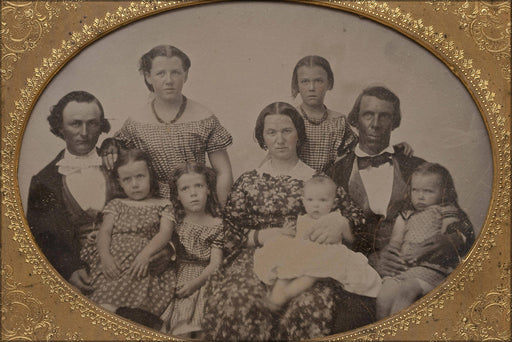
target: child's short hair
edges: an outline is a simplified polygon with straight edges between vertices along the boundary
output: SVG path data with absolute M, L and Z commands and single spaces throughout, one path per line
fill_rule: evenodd
M 335 196 L 337 187 L 336 183 L 329 177 L 327 175 L 321 174 L 316 174 L 311 178 L 304 183 L 303 191 L 307 187 L 305 186 L 314 185 L 326 185 L 330 187 L 334 194 Z
M 447 169 L 441 165 L 436 163 L 425 162 L 425 163 L 419 165 L 413 172 L 411 176 L 411 180 L 409 182 L 409 195 L 410 193 L 410 184 L 413 176 L 416 175 L 432 175 L 430 174 L 439 175 L 441 183 L 442 193 L 441 205 L 448 205 L 450 204 L 458 207 L 458 198 L 452 177 Z M 410 194 L 409 199 L 410 201 Z
M 119 187 L 119 191 L 125 198 L 126 195 L 120 186 L 119 182 L 119 178 L 118 169 L 122 166 L 129 164 L 131 162 L 140 161 L 144 161 L 149 171 L 150 181 L 150 195 L 154 196 L 158 194 L 159 188 L 157 177 L 152 165 L 150 158 L 146 153 L 139 149 L 134 148 L 132 149 L 126 149 L 120 148 L 118 158 L 114 164 L 113 173 L 117 181 Z
M 185 213 L 183 206 L 178 199 L 178 193 L 177 182 L 180 177 L 185 174 L 195 173 L 197 174 L 204 175 L 209 192 L 206 203 L 206 212 L 207 212 L 214 217 L 220 217 L 220 204 L 216 190 L 216 174 L 215 170 L 211 168 L 193 161 L 187 161 L 174 169 L 171 176 L 171 180 L 169 184 L 170 188 L 170 198 L 175 208 L 175 217 L 178 223 L 184 219 Z

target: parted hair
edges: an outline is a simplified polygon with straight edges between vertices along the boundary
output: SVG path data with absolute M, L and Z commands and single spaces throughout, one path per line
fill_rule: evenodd
M 143 76 L 151 72 L 153 59 L 159 56 L 166 57 L 177 57 L 181 60 L 184 71 L 187 73 L 191 65 L 191 61 L 187 55 L 179 49 L 171 45 L 158 45 L 150 50 L 141 57 L 139 61 L 139 70 Z M 147 82 L 146 77 L 144 77 L 144 81 L 148 89 L 153 93 L 154 90 L 153 86 Z
M 177 185 L 179 178 L 185 174 L 190 174 L 194 173 L 204 176 L 209 192 L 206 203 L 206 212 L 215 217 L 220 217 L 220 208 L 221 208 L 216 189 L 216 171 L 211 168 L 193 161 L 188 161 L 176 167 L 172 172 L 170 183 L 169 182 L 170 190 L 170 199 L 173 204 L 175 211 L 175 218 L 178 223 L 182 222 L 185 216 L 184 208 L 178 197 L 178 185 Z
M 326 59 L 320 56 L 314 55 L 311 55 L 304 57 L 297 62 L 293 71 L 291 85 L 291 91 L 292 97 L 296 97 L 299 92 L 298 77 L 298 69 L 303 66 L 310 67 L 318 66 L 325 70 L 327 74 L 329 83 L 329 90 L 333 89 L 334 81 L 334 77 L 333 72 L 329 63 Z
M 384 101 L 392 103 L 394 109 L 392 123 L 392 129 L 399 127 L 401 120 L 400 100 L 393 92 L 386 88 L 381 86 L 372 86 L 374 87 L 369 87 L 363 90 L 361 94 L 357 98 L 353 107 L 349 114 L 347 119 L 350 125 L 357 128 L 358 122 L 358 117 L 360 113 L 360 107 L 363 96 L 372 96 Z
M 266 106 L 260 113 L 256 121 L 255 130 L 255 137 L 260 147 L 265 150 L 267 149 L 263 136 L 265 120 L 266 116 L 273 114 L 279 114 L 288 116 L 291 119 L 298 134 L 298 139 L 297 152 L 299 152 L 306 141 L 306 137 L 305 126 L 304 121 L 302 117 L 295 107 L 285 102 L 275 102 Z
M 119 192 L 126 198 L 126 195 L 120 186 L 119 174 L 118 173 L 119 168 L 132 162 L 140 161 L 144 161 L 149 171 L 150 181 L 150 192 L 151 196 L 156 196 L 159 190 L 159 186 L 157 177 L 151 162 L 151 159 L 148 154 L 139 149 L 134 148 L 132 149 L 128 149 L 120 148 L 118 158 L 116 161 L 112 172 L 118 184 L 119 188 Z
M 50 131 L 56 136 L 64 140 L 64 138 L 61 132 L 63 125 L 63 112 L 65 108 L 70 102 L 87 103 L 95 102 L 98 106 L 100 110 L 101 114 L 101 120 L 100 124 L 101 132 L 105 133 L 109 132 L 111 127 L 109 122 L 104 116 L 104 110 L 99 100 L 93 95 L 88 92 L 84 91 L 72 91 L 64 96 L 54 105 L 50 109 L 50 114 L 47 119 L 50 125 Z

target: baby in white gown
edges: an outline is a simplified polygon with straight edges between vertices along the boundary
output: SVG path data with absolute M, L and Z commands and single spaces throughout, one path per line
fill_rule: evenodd
M 328 176 L 318 175 L 305 182 L 302 200 L 307 214 L 298 217 L 295 237 L 281 235 L 266 242 L 263 247 L 256 250 L 254 257 L 254 266 L 255 274 L 265 283 L 273 286 L 268 298 L 271 309 L 277 309 L 312 286 L 318 280 L 322 278 L 332 278 L 338 281 L 346 291 L 370 297 L 376 297 L 381 287 L 381 279 L 377 272 L 368 264 L 368 260 L 363 254 L 354 252 L 341 243 L 332 245 L 322 244 L 310 241 L 308 237 L 311 229 L 315 229 L 318 225 L 319 221 L 336 222 L 336 218 L 342 218 L 339 210 L 332 211 L 336 206 L 336 185 Z

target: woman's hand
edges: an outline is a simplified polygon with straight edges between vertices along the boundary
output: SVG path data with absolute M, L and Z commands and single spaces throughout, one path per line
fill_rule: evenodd
M 74 286 L 79 289 L 82 293 L 87 294 L 91 293 L 94 289 L 93 288 L 90 284 L 91 284 L 91 279 L 89 275 L 86 270 L 82 268 L 77 270 L 72 273 L 69 279 L 69 282 Z
M 108 280 L 114 280 L 120 277 L 120 273 L 121 275 L 120 266 L 110 253 L 107 254 L 100 257 L 101 264 L 100 265 L 102 271 Z
M 147 254 L 141 252 L 137 255 L 132 264 L 128 270 L 128 274 L 133 278 L 136 277 L 141 278 L 146 277 L 148 273 L 148 267 L 150 259 L 150 257 L 146 255 Z
M 350 221 L 345 217 L 341 215 L 329 215 L 319 220 L 316 227 L 310 226 L 305 232 L 304 236 L 313 242 L 324 244 L 334 244 L 341 243 L 344 237 L 348 242 L 352 242 L 353 237 L 350 226 Z
M 184 298 L 189 296 L 194 293 L 194 292 L 200 288 L 199 284 L 194 279 L 183 284 L 177 288 L 176 294 L 178 298 Z
M 405 261 L 400 255 L 400 250 L 396 246 L 388 245 L 383 248 L 380 252 L 370 255 L 368 259 L 371 266 L 374 267 L 381 277 L 388 276 L 394 276 L 408 269 L 407 268 Z
M 105 166 L 107 170 L 112 170 L 116 161 L 118 157 L 119 151 L 119 147 L 114 138 L 106 138 L 103 142 L 100 148 L 100 154 L 102 158 L 102 162 L 104 166 Z

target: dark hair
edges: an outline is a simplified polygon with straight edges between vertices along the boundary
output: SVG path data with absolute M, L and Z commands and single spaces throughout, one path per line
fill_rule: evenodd
M 220 202 L 217 195 L 216 188 L 216 173 L 214 169 L 192 161 L 187 161 L 174 169 L 171 176 L 171 180 L 169 184 L 170 188 L 170 199 L 174 206 L 175 210 L 175 218 L 178 223 L 182 222 L 185 216 L 184 208 L 182 204 L 178 199 L 178 190 L 177 183 L 180 177 L 186 174 L 196 173 L 204 176 L 209 192 L 206 203 L 206 212 L 215 217 L 220 217 Z
M 318 66 L 322 68 L 326 71 L 330 85 L 328 89 L 331 90 L 334 84 L 334 76 L 332 70 L 328 61 L 324 57 L 314 55 L 310 55 L 302 58 L 297 63 L 293 71 L 291 85 L 291 89 L 292 97 L 296 97 L 299 92 L 298 81 L 298 69 L 303 66 L 311 67 Z
M 304 121 L 302 117 L 296 109 L 296 108 L 289 104 L 284 102 L 274 102 L 265 107 L 260 113 L 256 121 L 255 132 L 255 136 L 261 148 L 266 150 L 266 147 L 263 136 L 265 117 L 272 114 L 279 114 L 288 116 L 292 121 L 297 131 L 298 135 L 298 142 L 297 151 L 298 153 L 306 141 L 306 135 Z
M 393 104 L 394 111 L 392 120 L 392 129 L 399 127 L 401 119 L 400 101 L 398 97 L 392 92 L 388 89 L 384 87 L 378 86 L 370 87 L 363 90 L 363 92 L 358 96 L 354 105 L 348 116 L 348 121 L 351 126 L 357 127 L 358 123 L 358 116 L 360 111 L 360 107 L 363 96 L 372 96 L 377 98 L 381 100 L 389 102 Z
M 187 55 L 179 49 L 173 46 L 169 45 L 158 45 L 150 50 L 141 57 L 139 61 L 139 71 L 143 74 L 145 83 L 148 89 L 152 92 L 154 91 L 153 86 L 147 82 L 145 75 L 151 71 L 153 59 L 159 56 L 168 57 L 177 57 L 181 60 L 184 71 L 187 73 L 191 65 L 191 61 Z
M 50 125 L 50 131 L 56 136 L 64 140 L 64 138 L 61 132 L 63 125 L 63 111 L 69 102 L 88 103 L 95 102 L 98 106 L 100 110 L 101 114 L 101 123 L 100 121 L 101 132 L 106 133 L 110 132 L 110 124 L 108 120 L 104 118 L 104 111 L 102 106 L 99 100 L 93 95 L 85 91 L 74 91 L 67 94 L 60 99 L 57 104 L 50 108 L 50 114 L 47 119 Z
M 411 189 L 410 185 L 412 180 L 413 175 L 439 175 L 441 182 L 442 194 L 441 205 L 453 205 L 458 207 L 458 198 L 452 177 L 447 169 L 439 164 L 426 162 L 417 167 L 413 172 L 410 178 L 409 185 L 409 198 Z
M 126 165 L 132 162 L 140 161 L 144 161 L 149 171 L 150 181 L 150 195 L 154 196 L 158 194 L 159 189 L 158 180 L 155 172 L 152 165 L 151 160 L 148 154 L 139 149 L 134 148 L 132 149 L 120 149 L 118 158 L 115 163 L 113 171 L 113 174 L 116 178 L 118 185 L 120 185 L 119 178 L 118 169 L 122 166 Z M 126 198 L 126 195 L 121 187 L 120 191 Z

